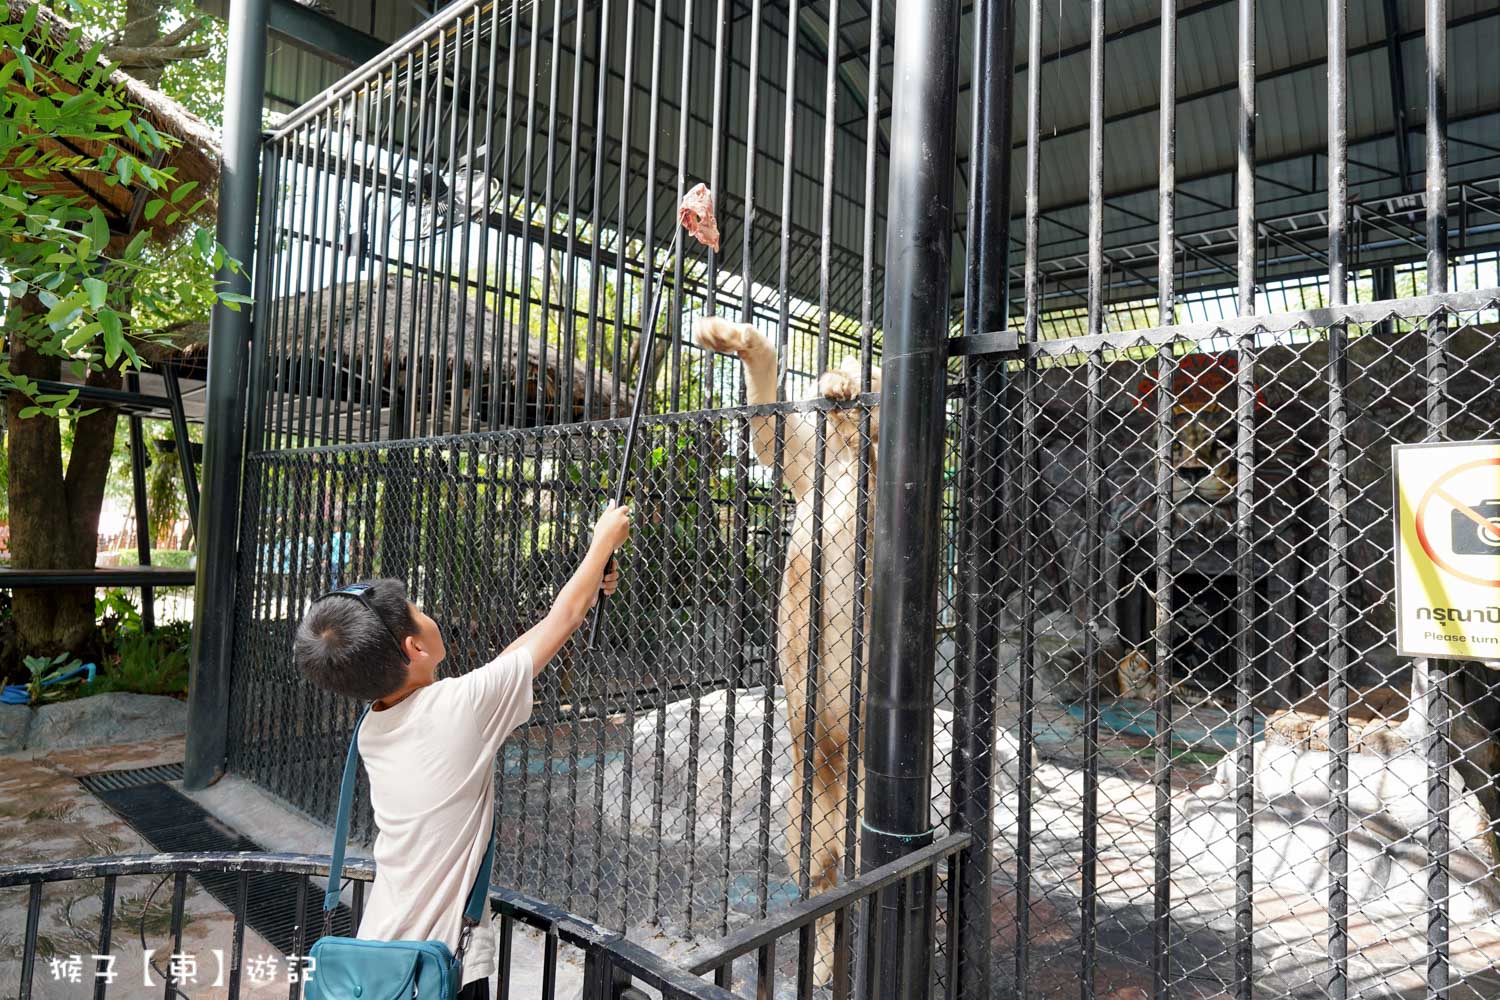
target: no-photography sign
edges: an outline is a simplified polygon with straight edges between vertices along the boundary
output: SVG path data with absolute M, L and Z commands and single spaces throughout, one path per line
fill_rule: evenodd
M 1500 659 L 1500 440 L 1393 446 L 1393 471 L 1395 488 L 1397 652 L 1406 656 L 1489 660 Z

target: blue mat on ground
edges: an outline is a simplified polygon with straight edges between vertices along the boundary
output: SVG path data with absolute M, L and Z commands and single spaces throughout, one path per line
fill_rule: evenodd
M 1157 735 L 1154 707 L 1150 703 L 1140 700 L 1123 700 L 1099 706 L 1100 725 L 1117 733 L 1151 739 Z M 1193 716 L 1174 718 L 1170 733 L 1173 743 L 1203 750 L 1208 744 L 1224 752 L 1234 750 L 1239 739 L 1232 719 L 1226 718 L 1223 724 L 1211 729 Z M 1258 712 L 1252 712 L 1252 743 L 1263 739 L 1265 720 Z M 1078 704 L 1066 706 L 1069 714 L 1081 722 L 1085 720 L 1085 706 Z
M 0 694 L 0 703 L 11 704 L 27 704 L 31 701 L 28 685 L 5 685 Z M 86 663 L 68 672 L 47 678 L 42 682 L 42 686 L 48 686 L 73 677 L 81 673 L 87 675 L 83 683 L 87 685 L 92 683 L 95 677 L 96 667 L 94 663 Z

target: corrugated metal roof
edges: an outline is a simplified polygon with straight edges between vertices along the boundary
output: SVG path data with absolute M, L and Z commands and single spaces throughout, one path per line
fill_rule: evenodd
M 790 289 L 804 299 L 815 298 L 823 186 L 824 98 L 829 0 L 798 4 L 795 114 L 788 152 L 784 127 L 788 4 L 762 0 L 759 65 L 750 73 L 750 0 L 730 0 L 720 195 L 728 245 L 741 241 L 749 93 L 752 76 L 758 89 L 752 272 L 758 282 L 779 280 L 783 167 L 794 171 L 789 222 L 792 250 Z M 591 100 L 583 100 L 582 131 L 604 138 L 604 195 L 612 206 L 618 195 L 622 145 L 628 147 L 626 228 L 644 229 L 647 177 L 655 177 L 656 233 L 670 233 L 678 158 L 683 16 L 693 13 L 686 154 L 681 169 L 691 180 L 708 176 L 711 133 L 716 0 L 667 3 L 659 59 L 652 59 L 652 6 L 616 0 L 605 51 L 613 95 L 604 122 L 594 123 Z M 1303 0 L 1258 0 L 1257 7 L 1257 216 L 1316 210 L 1325 200 L 1326 86 L 1324 5 Z M 1105 173 L 1107 243 L 1120 264 L 1139 257 L 1153 271 L 1156 210 L 1159 48 L 1159 0 L 1112 0 L 1107 9 Z M 1181 0 L 1176 65 L 1179 234 L 1233 224 L 1236 123 L 1236 0 Z M 1041 141 L 1044 256 L 1061 260 L 1080 253 L 1087 221 L 1088 3 L 1078 0 L 1043 0 Z M 839 2 L 831 226 L 836 309 L 858 311 L 865 231 L 865 136 L 870 8 L 856 0 Z M 1465 142 L 1500 148 L 1500 75 L 1493 62 L 1500 45 L 1500 7 L 1491 0 L 1450 0 L 1449 97 L 1455 178 L 1500 175 L 1500 154 Z M 1365 201 L 1401 191 L 1383 0 L 1349 0 L 1349 124 L 1352 192 Z M 1419 191 L 1425 101 L 1422 0 L 1396 3 L 1413 176 L 1405 183 Z M 571 93 L 573 19 L 581 9 L 587 30 L 583 64 L 586 81 L 594 72 L 596 0 L 564 5 L 559 110 L 554 120 L 539 114 L 532 176 L 541 184 L 550 127 L 565 149 Z M 307 99 L 342 74 L 337 67 L 283 42 L 270 55 L 269 89 L 280 98 Z M 421 19 L 411 0 L 333 0 L 328 13 L 378 37 L 393 38 Z M 961 35 L 956 250 L 962 247 L 970 121 L 968 87 L 973 55 L 970 8 Z M 1023 210 L 1021 159 L 1026 133 L 1026 7 L 1017 8 L 1014 140 L 1017 155 L 1011 208 L 1018 220 Z M 881 0 L 885 36 L 878 81 L 880 162 L 888 136 L 894 0 Z M 637 18 L 629 141 L 621 133 L 625 11 Z M 536 100 L 545 105 L 550 73 L 551 3 L 542 4 Z M 647 170 L 653 66 L 660 75 L 654 172 Z M 883 250 L 885 197 L 883 166 L 875 187 L 877 264 Z M 530 2 L 518 36 L 521 57 L 529 60 Z M 568 158 L 554 162 L 555 190 L 562 191 Z M 514 116 L 512 142 L 524 142 L 524 114 Z M 593 193 L 581 185 L 577 200 L 587 204 Z

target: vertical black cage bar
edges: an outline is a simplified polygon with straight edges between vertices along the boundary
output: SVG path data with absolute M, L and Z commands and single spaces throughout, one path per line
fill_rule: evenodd
M 1427 660 L 1427 798 L 1429 817 L 1427 836 L 1428 861 L 1426 986 L 1429 1000 L 1447 1000 L 1450 993 L 1450 914 L 1449 910 L 1451 830 L 1449 774 L 1452 766 L 1451 707 L 1452 666 L 1444 660 Z M 1428 294 L 1448 292 L 1448 231 L 1447 208 L 1448 140 L 1447 52 L 1448 0 L 1426 0 L 1425 9 L 1426 88 L 1427 104 L 1426 149 L 1426 273 Z M 1428 319 L 1426 350 L 1426 440 L 1447 441 L 1449 430 L 1448 382 L 1449 378 L 1448 319 L 1445 311 L 1439 311 Z
M 1349 801 L 1348 797 L 1349 621 L 1348 530 L 1346 516 L 1349 495 L 1346 477 L 1348 462 L 1345 394 L 1348 380 L 1347 325 L 1340 323 L 1329 329 L 1327 498 L 1328 506 L 1328 691 L 1330 770 L 1329 932 L 1328 945 L 1330 968 L 1328 987 L 1329 1000 L 1345 1000 L 1348 996 L 1348 875 Z M 1328 249 L 1330 305 L 1344 305 L 1347 297 L 1347 212 L 1348 190 L 1347 108 L 1347 0 L 1327 0 L 1328 87 Z
M 1252 997 L 1254 949 L 1254 752 L 1254 642 L 1256 557 L 1253 534 L 1254 502 L 1254 416 L 1256 397 L 1253 378 L 1255 335 L 1246 333 L 1238 339 L 1235 423 L 1236 427 L 1235 540 L 1236 621 L 1234 633 L 1235 748 L 1236 884 L 1234 959 L 1235 995 L 1242 1000 Z
M 1171 886 L 1172 678 L 1173 530 L 1174 518 L 1171 477 L 1172 439 L 1172 390 L 1175 344 L 1169 343 L 1158 347 L 1156 373 L 1156 477 L 1154 501 L 1156 548 L 1154 555 L 1155 579 L 1153 663 L 1156 687 L 1154 749 L 1155 825 L 1152 938 L 1153 1000 L 1162 1000 L 1170 995 L 1171 959 Z M 1163 0 L 1161 9 L 1160 50 L 1158 241 L 1158 324 L 1164 327 L 1175 321 L 1173 270 L 1175 233 L 1177 0 Z
M 776 343 L 779 362 L 778 398 L 785 398 L 788 369 L 792 367 L 789 355 L 791 324 L 791 303 L 789 284 L 791 263 L 794 178 L 796 161 L 797 83 L 798 28 L 801 14 L 799 0 L 788 0 L 786 19 L 787 27 L 786 56 L 784 76 L 783 137 L 780 173 L 780 237 L 778 261 L 778 295 L 779 311 Z
M 1160 20 L 1159 130 L 1158 159 L 1159 178 L 1158 201 L 1158 324 L 1162 326 L 1172 325 L 1175 313 L 1173 278 L 1176 205 L 1176 87 L 1177 45 L 1177 0 L 1162 0 Z
M 1006 418 L 1005 370 L 989 360 L 966 365 L 963 470 L 967 487 L 960 558 L 966 560 L 960 611 L 962 637 L 957 650 L 951 798 L 956 830 L 968 831 L 972 838 L 958 867 L 959 881 L 950 885 L 951 956 L 950 994 L 970 999 L 990 996 L 993 935 L 991 906 L 993 781 L 996 695 L 1002 606 L 1002 559 L 1007 436 L 1014 426 Z M 972 162 L 965 317 L 965 334 L 1004 330 L 1007 323 L 1011 112 L 1014 69 L 1014 4 L 1006 0 L 985 0 L 975 7 Z
M 1238 1000 L 1249 1000 L 1252 994 L 1254 921 L 1253 730 L 1253 646 L 1255 611 L 1253 517 L 1254 501 L 1252 467 L 1254 456 L 1252 432 L 1255 393 L 1251 378 L 1254 336 L 1241 336 L 1237 342 L 1236 399 L 1235 568 L 1237 621 L 1234 634 L 1236 759 L 1234 789 L 1236 820 L 1236 886 L 1234 960 L 1234 994 Z M 1255 87 L 1255 0 L 1237 0 L 1238 123 L 1237 142 L 1237 307 L 1239 316 L 1250 316 L 1256 311 L 1257 243 L 1255 192 Z
M 1086 354 L 1085 509 L 1087 577 L 1085 596 L 1085 640 L 1083 646 L 1084 728 L 1084 773 L 1083 777 L 1079 991 L 1084 1000 L 1094 997 L 1097 959 L 1099 702 L 1099 617 L 1104 613 L 1100 594 L 1103 572 L 1103 490 L 1101 414 L 1104 352 L 1092 349 Z M 1090 5 L 1089 104 L 1088 334 L 1095 337 L 1104 333 L 1105 275 L 1103 246 L 1104 222 L 1104 97 L 1106 48 L 1105 33 L 1105 0 L 1092 0 Z
M 1016 991 L 1025 997 L 1030 986 L 1030 949 L 1033 789 L 1032 770 L 1036 636 L 1035 552 L 1033 534 L 1037 452 L 1035 365 L 1041 329 L 1040 218 L 1040 84 L 1042 72 L 1042 3 L 1029 4 L 1028 23 L 1024 257 L 1024 367 L 1022 373 L 1020 492 L 1018 543 L 1021 600 L 1018 675 L 1018 788 L 1016 848 L 1016 922 L 1014 946 Z
M 1237 177 L 1236 186 L 1238 259 L 1237 266 L 1239 315 L 1252 315 L 1256 310 L 1255 292 L 1256 286 L 1257 246 L 1255 187 L 1256 99 L 1256 0 L 1238 0 L 1238 32 L 1237 51 L 1239 107 L 1237 141 Z

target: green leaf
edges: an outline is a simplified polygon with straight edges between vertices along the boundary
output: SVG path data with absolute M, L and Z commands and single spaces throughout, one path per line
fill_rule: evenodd
M 69 406 L 78 396 L 78 390 L 75 389 L 65 393 L 55 393 L 38 395 L 35 398 L 38 403 L 57 404 L 62 408 Z
M 90 342 L 100 331 L 101 325 L 96 323 L 85 325 L 65 339 L 62 346 L 64 350 L 71 354 L 77 351 Z
M 182 185 L 173 192 L 170 199 L 175 204 L 180 203 L 182 199 L 189 194 L 199 186 L 199 182 L 195 181 L 191 181 Z
M 77 116 L 90 103 L 92 96 L 88 92 L 73 95 L 63 102 L 59 110 L 60 115 L 68 117 Z
M 214 250 L 214 239 L 213 234 L 209 229 L 200 228 L 195 231 L 193 239 L 195 247 L 201 256 L 206 259 L 212 257 Z
M 20 69 L 25 81 L 28 90 L 33 90 L 35 86 L 35 67 L 30 57 L 23 51 L 16 51 L 13 56 L 20 64 Z M 28 6 L 28 15 L 35 17 L 36 6 Z
M 99 310 L 99 318 L 103 329 L 105 348 L 105 366 L 113 367 L 118 359 L 119 355 L 127 348 L 121 318 L 114 310 L 108 308 Z
M 85 235 L 93 242 L 94 246 L 102 248 L 108 245 L 109 239 L 109 227 L 102 212 L 98 206 L 90 206 L 88 220 L 85 226 Z
M 22 419 L 29 419 L 41 413 L 43 408 L 36 406 L 29 406 L 21 409 L 18 416 Z
M 157 198 L 147 202 L 144 211 L 144 217 L 149 221 L 154 220 L 166 204 L 165 199 Z
M 75 292 L 57 301 L 48 312 L 44 320 L 48 325 L 56 326 L 67 321 L 73 313 L 81 311 L 83 300 L 83 294 L 80 290 Z
M 106 302 L 108 288 L 104 282 L 96 278 L 84 278 L 82 284 L 88 296 L 90 307 L 97 310 L 103 307 Z

